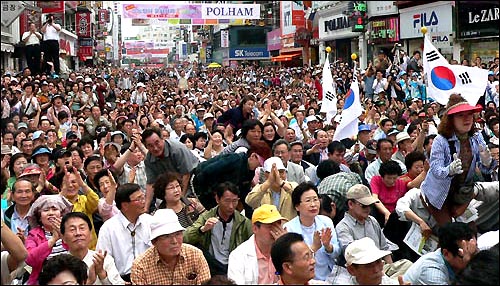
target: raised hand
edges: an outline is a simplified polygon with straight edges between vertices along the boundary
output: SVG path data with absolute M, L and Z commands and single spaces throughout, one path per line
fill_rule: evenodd
M 108 176 L 110 179 L 111 187 L 116 188 L 117 186 L 117 184 L 114 178 L 114 177 L 109 169 L 107 170 Z
M 17 231 L 16 235 L 20 238 L 24 245 L 25 241 L 24 230 L 19 227 L 17 227 Z
M 128 180 L 129 183 L 134 183 L 136 175 L 136 167 L 134 167 L 136 166 L 132 167 L 129 173 Z
M 79 171 L 75 168 L 77 167 L 71 167 L 73 168 L 73 172 L 75 176 L 77 182 L 80 187 L 86 186 L 85 185 L 85 183 L 82 178 Z
M 479 146 L 480 156 L 480 160 L 481 162 L 484 166 L 488 167 L 491 165 L 492 159 L 492 157 L 489 148 L 482 145 Z
M 454 175 L 463 173 L 462 167 L 462 163 L 460 157 L 459 159 L 457 153 L 453 154 L 453 160 L 451 164 L 449 166 L 449 175 L 452 176 Z
M 93 259 L 93 266 L 95 269 L 95 273 L 97 274 L 100 279 L 104 279 L 107 275 L 106 271 L 105 271 L 103 266 L 105 258 L 107 254 L 107 251 L 98 250 L 94 255 L 92 261 Z
M 203 232 L 206 232 L 212 229 L 219 220 L 217 217 L 211 217 L 206 221 L 204 226 L 199 229 Z
M 330 245 L 331 240 L 332 236 L 332 230 L 329 228 L 325 228 L 321 230 L 321 237 L 320 235 L 321 240 L 321 244 L 326 248 L 328 248 Z
M 321 239 L 321 235 L 320 231 L 315 231 L 313 237 L 313 243 L 311 247 L 314 252 L 315 252 L 321 248 L 322 243 Z
M 271 231 L 270 232 L 275 241 L 276 240 L 279 238 L 279 237 L 288 232 L 286 228 L 284 228 L 280 225 L 273 224 L 271 227 Z

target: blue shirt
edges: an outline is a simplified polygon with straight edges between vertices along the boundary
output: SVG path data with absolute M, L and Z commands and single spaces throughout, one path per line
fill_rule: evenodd
M 17 212 L 16 208 L 14 206 L 14 211 L 11 218 L 11 229 L 13 232 L 14 233 L 18 233 L 17 227 L 18 229 L 18 227 L 23 230 L 24 230 L 24 236 L 27 237 L 28 235 L 29 228 L 29 224 L 28 220 L 27 215 L 23 218 L 21 218 Z
M 421 186 L 421 189 L 428 201 L 436 208 L 441 209 L 447 196 L 453 177 L 449 175 L 449 166 L 453 160 L 450 152 L 448 140 L 454 142 L 456 151 L 459 156 L 460 152 L 460 143 L 455 134 L 449 139 L 447 139 L 441 135 L 438 135 L 434 140 L 432 146 L 430 158 L 430 168 Z M 495 169 L 498 164 L 497 160 L 493 160 L 489 167 L 484 166 L 480 161 L 479 150 L 479 145 L 486 146 L 486 144 L 480 132 L 476 132 L 470 139 L 469 138 L 473 157 L 466 179 L 466 181 L 472 181 L 475 171 L 475 166 L 478 166 L 482 173 L 489 174 Z
M 435 251 L 428 253 L 419 258 L 405 273 L 403 276 L 403 282 L 410 282 L 410 285 L 450 285 L 454 276 L 453 270 L 451 269 L 442 255 L 440 248 Z
M 337 237 L 336 231 L 332 221 L 330 218 L 323 215 L 317 215 L 312 226 L 310 227 L 303 226 L 300 222 L 299 215 L 283 225 L 290 232 L 295 232 L 303 235 L 305 243 L 312 246 L 314 231 L 320 231 L 325 228 L 330 228 L 332 232 L 331 243 L 333 245 L 333 249 L 332 253 L 327 253 L 323 245 L 315 254 L 315 258 L 316 262 L 315 267 L 315 279 L 324 281 L 331 272 L 334 266 L 336 265 L 335 260 L 341 253 L 341 247 Z

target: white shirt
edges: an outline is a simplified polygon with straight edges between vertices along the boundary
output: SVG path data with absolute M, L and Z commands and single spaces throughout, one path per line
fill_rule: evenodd
M 107 277 L 102 280 L 97 276 L 95 281 L 93 285 L 124 285 L 125 281 L 121 277 L 116 268 L 114 259 L 109 252 L 104 259 L 103 268 L 107 272 Z M 93 266 L 93 257 L 96 251 L 88 250 L 87 254 L 83 260 L 87 265 L 89 269 Z
M 62 27 L 58 24 L 55 23 L 51 24 L 47 24 L 46 28 L 46 32 L 44 34 L 44 41 L 51 40 L 55 40 L 59 41 L 59 32 L 57 29 L 58 29 L 60 30 L 61 28 Z M 55 27 L 58 27 L 56 29 Z
M 22 101 L 24 105 L 25 106 L 20 108 L 24 109 L 21 111 L 27 114 L 32 114 L 36 113 L 38 106 L 38 101 L 35 95 L 31 95 L 33 96 L 30 98 L 29 98 L 24 95 L 22 97 Z M 31 100 L 31 104 L 29 103 Z
M 100 230 L 96 248 L 98 250 L 107 250 L 109 255 L 115 258 L 115 263 L 119 273 L 123 275 L 130 273 L 131 267 L 134 260 L 134 251 L 132 248 L 132 242 L 131 230 L 135 230 L 135 257 L 139 256 L 147 250 L 151 246 L 150 233 L 150 225 L 151 215 L 147 214 L 142 214 L 138 219 L 135 225 L 129 222 L 122 212 L 120 212 L 104 222 L 104 223 Z
M 29 37 L 28 41 L 25 44 L 26 46 L 31 45 L 40 44 L 40 39 L 36 36 L 38 36 L 41 38 L 42 38 L 42 34 L 38 32 L 36 32 L 33 34 L 32 35 L 30 31 L 27 31 L 23 33 L 22 38 L 23 41 L 27 38 Z
M 144 90 L 141 94 L 138 90 L 134 90 L 136 91 L 133 91 L 131 97 L 131 101 L 133 104 L 137 104 L 140 106 L 144 105 L 145 101 L 147 101 L 147 96 L 145 91 Z
M 383 91 L 384 91 L 385 84 L 387 83 L 387 79 L 386 78 L 382 78 L 379 83 L 378 78 L 375 78 L 372 86 L 375 94 L 377 94 Z
M 176 135 L 178 134 L 174 131 L 170 133 L 170 138 L 168 139 L 178 142 L 180 142 L 180 139 L 185 133 L 181 131 L 181 134 L 180 135 Z

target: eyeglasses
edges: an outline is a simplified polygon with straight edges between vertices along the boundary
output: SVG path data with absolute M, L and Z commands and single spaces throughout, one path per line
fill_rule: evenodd
M 319 203 L 319 198 L 317 197 L 313 197 L 315 198 L 308 198 L 300 202 L 303 203 L 309 204 L 313 203 L 314 204 Z
M 275 152 L 274 150 L 274 155 L 277 156 L 285 154 L 288 154 L 288 150 L 282 151 L 280 151 L 276 150 Z
M 180 189 L 181 188 L 180 184 L 176 184 L 178 185 L 166 187 L 166 190 L 171 190 Z
M 131 202 L 142 202 L 146 201 L 146 197 L 144 195 L 142 196 L 141 196 L 137 198 L 134 199 L 130 199 Z

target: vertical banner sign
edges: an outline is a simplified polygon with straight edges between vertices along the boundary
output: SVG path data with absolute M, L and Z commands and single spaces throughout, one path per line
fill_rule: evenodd
M 206 58 L 207 62 L 212 60 L 212 46 L 210 45 L 209 44 L 206 48 Z
M 292 22 L 292 1 L 282 1 L 281 4 L 281 10 L 280 12 L 282 21 L 281 19 L 282 27 L 281 25 L 282 35 L 286 35 L 295 33 L 295 27 Z
M 229 46 L 229 31 L 227 30 L 221 30 L 221 47 L 224 48 L 228 48 Z
M 109 15 L 108 13 L 109 11 L 105 9 L 99 9 L 98 12 L 98 22 L 102 24 L 110 22 L 109 21 Z
M 76 28 L 76 33 L 78 37 L 91 37 L 90 22 L 91 18 L 90 17 L 90 13 L 86 12 L 79 12 L 75 14 L 76 20 L 75 18 Z

